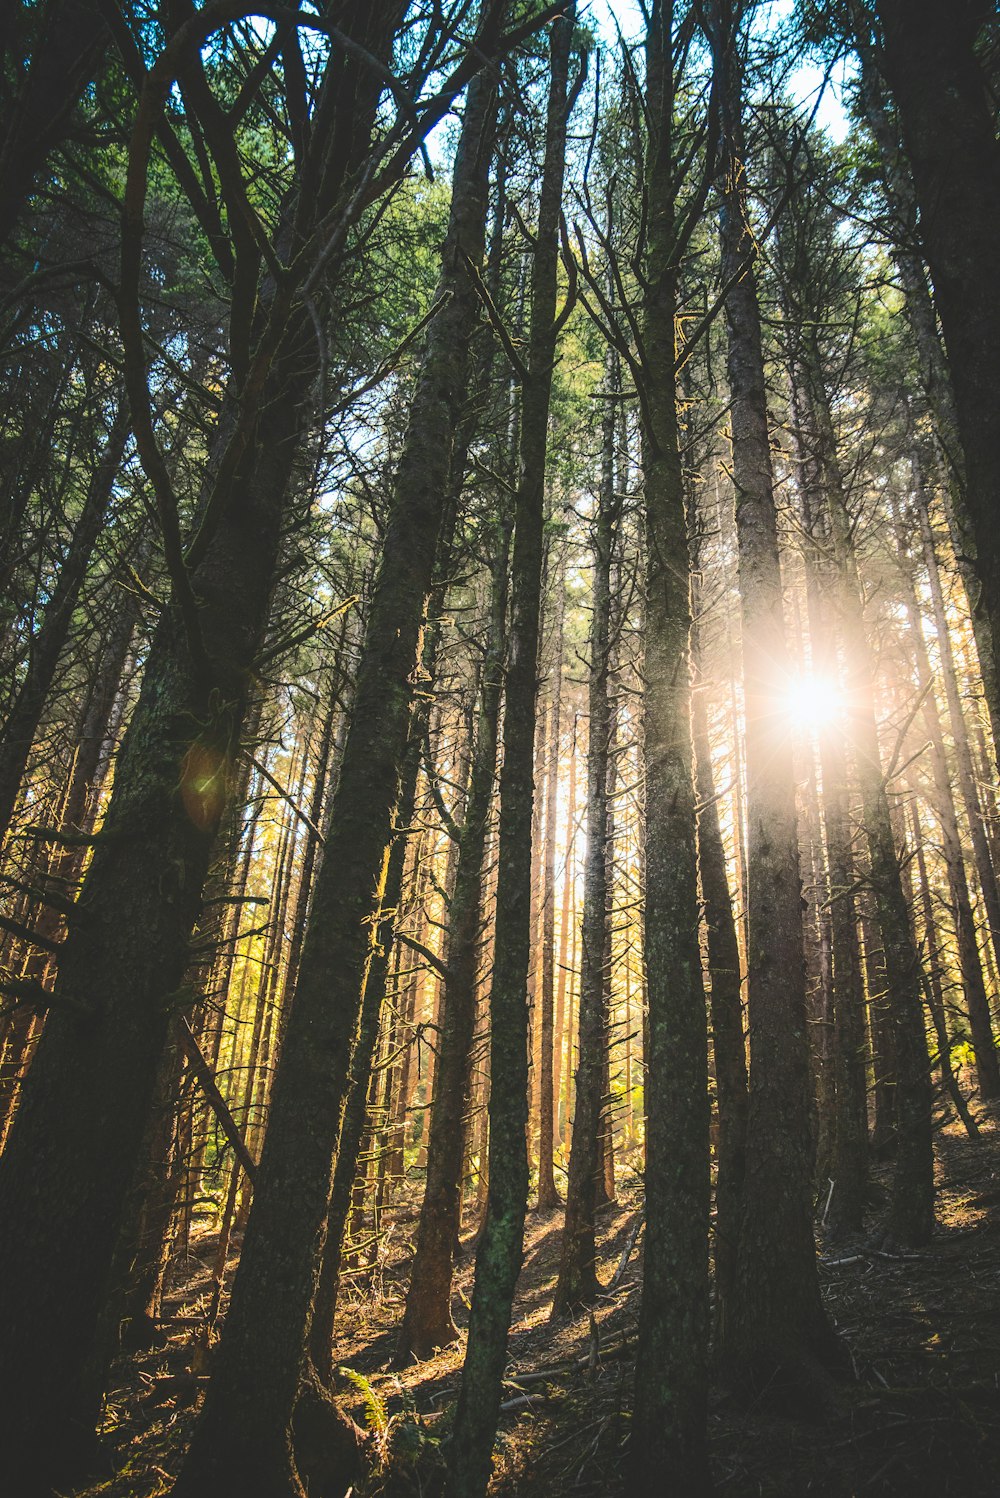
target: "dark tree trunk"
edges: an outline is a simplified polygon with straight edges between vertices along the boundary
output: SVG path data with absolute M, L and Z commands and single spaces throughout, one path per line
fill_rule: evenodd
M 643 930 L 647 984 L 647 1018 L 644 1038 L 646 1138 L 644 1266 L 629 1464 L 629 1490 L 645 1496 L 669 1489 L 699 1498 L 710 1491 L 706 1425 L 709 1325 L 708 1245 L 710 1192 L 707 1020 L 699 936 L 694 769 L 691 722 L 689 561 L 683 478 L 679 448 L 674 333 L 679 259 L 674 124 L 674 6 L 654 5 L 647 28 L 647 111 L 650 129 L 646 175 L 647 209 L 644 318 L 646 417 L 642 428 L 646 543 L 643 746 L 645 800 L 643 852 L 645 901 Z
M 61 820 L 62 830 L 87 836 L 93 831 L 100 798 L 125 705 L 125 693 L 122 686 L 138 610 L 130 600 L 119 610 L 107 634 L 102 637 L 95 679 L 81 728 Z M 4 1029 L 2 1059 L 0 1063 L 0 1150 L 4 1143 L 40 1017 L 27 1005 L 16 1008 Z M 66 897 L 77 887 L 86 847 L 70 845 L 53 849 L 46 860 L 43 847 L 38 849 L 46 875 L 43 885 L 51 882 L 59 896 Z M 34 927 L 46 940 L 55 940 L 62 934 L 64 922 L 60 911 L 51 905 L 42 907 Z M 47 951 L 37 948 L 25 962 L 24 975 L 37 981 L 45 980 L 51 960 Z
M 301 1389 L 313 1411 L 318 1401 L 306 1367 L 305 1343 L 317 1282 L 335 1160 L 381 896 L 407 738 L 421 632 L 448 484 L 455 428 L 468 376 L 468 347 L 478 319 L 479 300 L 465 264 L 482 262 L 488 174 L 495 113 L 495 84 L 489 75 L 480 73 L 469 87 L 439 288 L 440 310 L 430 327 L 396 478 L 392 508 L 373 597 L 328 836 L 277 1076 L 255 1195 L 214 1376 L 176 1492 L 191 1498 L 236 1485 L 247 1498 L 300 1494 L 313 1475 L 298 1468 L 292 1424 Z M 343 1426 L 326 1477 L 329 1492 L 345 1491 L 356 1478 L 359 1452 Z M 489 28 L 499 24 L 499 6 L 490 9 Z M 490 45 L 491 34 L 479 35 L 479 46 Z
M 950 368 L 957 426 L 965 465 L 965 496 L 975 549 L 973 561 L 979 580 L 979 598 L 972 601 L 988 623 L 994 663 L 1000 660 L 1000 377 L 1000 285 L 995 271 L 1000 259 L 1000 203 L 995 186 L 1000 178 L 1000 153 L 993 106 L 975 46 L 981 28 L 994 12 L 984 0 L 874 0 L 873 9 L 882 28 L 881 64 L 896 101 L 904 146 L 911 165 L 919 212 L 919 235 L 930 270 Z
M 528 1094 L 528 980 L 531 938 L 531 866 L 536 686 L 543 563 L 544 484 L 557 300 L 558 236 L 565 162 L 569 63 L 574 8 L 551 23 L 550 82 L 538 224 L 532 265 L 527 377 L 523 385 L 519 455 L 519 480 L 515 498 L 511 617 L 505 690 L 494 961 L 490 1001 L 491 1047 L 489 1182 L 486 1215 L 478 1249 L 468 1343 L 456 1415 L 447 1483 L 449 1498 L 481 1498 L 487 1487 L 500 1401 L 512 1302 L 523 1253 L 523 1233 L 528 1191 L 527 1128 Z
M 411 715 L 395 819 L 396 829 L 390 851 L 375 950 L 367 973 L 358 1036 L 352 1057 L 350 1086 L 335 1163 L 326 1232 L 310 1330 L 310 1350 L 314 1366 L 326 1384 L 332 1375 L 335 1320 L 344 1250 L 358 1183 L 358 1167 L 370 1112 L 369 1097 L 373 1081 L 372 1072 L 390 977 L 390 965 L 403 893 L 409 835 L 414 819 L 421 762 L 427 736 L 441 637 L 441 621 L 452 566 L 454 535 L 468 451 L 468 428 L 464 423 L 451 458 L 451 481 L 435 567 L 437 578 L 429 599 L 421 665 L 424 696 Z M 385 1141 L 380 1176 L 383 1183 L 389 1172 L 389 1144 Z M 386 1077 L 387 1115 L 392 1110 L 392 1078 Z
M 551 1210 L 561 1204 L 554 1177 L 554 1157 L 557 1091 L 554 1045 L 561 1042 L 561 1029 L 555 1029 L 555 951 L 557 811 L 561 738 L 565 595 L 565 568 L 562 564 L 556 574 L 557 597 L 550 693 L 550 713 L 546 775 L 544 889 L 540 1023 L 539 1128 L 538 1165 L 538 1207 L 541 1212 Z M 568 868 L 564 877 L 569 880 Z
M 808 392 L 818 474 L 823 486 L 834 578 L 835 625 L 845 660 L 847 727 L 862 806 L 862 818 L 883 945 L 889 1012 L 894 1034 L 898 1150 L 888 1230 L 894 1242 L 914 1244 L 924 1242 L 933 1228 L 933 1164 L 930 1079 L 921 994 L 920 968 L 897 855 L 876 722 L 872 656 L 864 621 L 864 595 L 857 567 L 851 521 L 846 502 L 828 396 L 822 380 L 818 352 L 813 345 L 807 370 Z
M 481 944 L 486 840 L 496 772 L 508 571 L 509 527 L 503 527 L 493 568 L 490 635 L 484 665 L 477 729 L 465 816 L 459 840 L 441 999 L 442 1011 L 435 1100 L 429 1130 L 426 1186 L 418 1225 L 414 1263 L 397 1353 L 400 1360 L 427 1357 L 459 1336 L 451 1315 L 452 1281 L 461 1220 L 462 1179 L 468 1118 L 471 1105 L 472 1053 L 476 1019 L 476 990 Z
M 0 842 L 8 831 L 23 776 L 56 673 L 60 656 L 69 636 L 74 612 L 79 602 L 91 556 L 102 528 L 129 430 L 128 407 L 123 405 L 114 419 L 102 456 L 90 479 L 70 545 L 36 637 L 32 641 L 27 671 L 4 727 L 0 747 Z
M 52 1008 L 0 1169 L 0 1296 L 7 1343 L 0 1386 L 0 1422 L 9 1480 L 42 1486 L 47 1463 L 69 1465 L 89 1447 L 105 1376 L 94 1346 L 126 1200 L 139 1165 L 156 1077 L 174 1007 L 190 1000 L 180 989 L 243 723 L 253 664 L 264 640 L 292 465 L 321 360 L 310 316 L 302 306 L 278 319 L 280 330 L 259 397 L 253 437 L 231 465 L 222 464 L 203 514 L 212 518 L 196 560 L 186 567 L 202 648 L 193 649 L 192 611 L 175 600 L 163 611 L 147 661 L 142 689 L 117 765 L 115 790 L 61 957 Z M 382 82 L 367 62 L 334 48 L 326 81 L 338 128 L 317 136 L 316 150 L 325 168 L 323 194 L 311 211 L 331 210 L 367 155 Z M 343 23 L 367 48 L 387 57 L 401 6 L 373 13 L 357 0 Z M 231 422 L 224 413 L 218 441 L 227 445 Z M 43 1405 L 35 1395 L 43 1382 L 50 1392 Z
M 67 137 L 72 113 L 97 69 L 110 40 L 100 4 L 93 0 L 50 0 L 39 7 L 29 59 L 20 71 L 20 86 L 11 92 L 0 115 L 0 246 L 11 237 L 18 217 L 50 153 Z
M 739 949 L 713 772 L 706 699 L 707 687 L 703 665 L 697 591 L 693 600 L 692 655 L 697 676 L 692 694 L 692 728 L 698 804 L 698 867 L 707 939 L 710 1014 L 717 1110 L 716 1177 L 715 1185 L 714 1270 L 717 1309 L 731 1304 L 734 1295 L 739 1225 L 745 1171 L 747 1120 L 749 1102 Z
M 875 914 L 875 902 L 869 884 L 859 894 L 859 930 L 861 938 L 873 1069 L 873 1125 L 870 1143 L 873 1155 L 881 1160 L 895 1152 L 897 1122 L 896 1105 L 895 1050 L 889 1008 L 883 944 Z
M 748 1004 L 750 1047 L 750 1083 L 745 1197 L 740 1230 L 736 1299 L 720 1318 L 722 1356 L 731 1376 L 741 1385 L 782 1398 L 809 1397 L 808 1372 L 839 1361 L 839 1348 L 820 1299 L 812 1221 L 812 1155 L 809 1126 L 810 1090 L 800 871 L 792 746 L 783 708 L 782 690 L 791 670 L 784 621 L 760 320 L 746 191 L 738 28 L 742 8 L 723 1 L 710 7 L 710 39 L 723 97 L 722 279 L 729 287 L 726 312 L 744 665 L 747 785 Z
M 609 398 L 605 404 L 602 428 L 602 463 L 597 512 L 593 525 L 593 574 L 588 692 L 589 724 L 587 760 L 587 833 L 584 860 L 581 979 L 578 1058 L 574 1116 L 559 1274 L 551 1310 L 556 1318 L 593 1303 L 599 1289 L 596 1267 L 595 1216 L 599 1185 L 603 1186 L 603 1103 L 606 1092 L 608 1028 L 609 889 L 608 870 L 609 818 L 609 768 L 611 741 L 611 702 L 609 690 L 612 558 L 618 519 L 615 492 L 615 403 Z M 615 394 L 614 359 L 606 361 L 608 396 Z
M 829 884 L 829 918 L 832 967 L 834 1112 L 832 1149 L 826 1160 L 833 1183 L 826 1221 L 832 1237 L 858 1232 L 862 1225 L 867 1192 L 868 1140 L 866 1044 L 863 989 L 854 892 L 857 876 L 853 854 L 846 738 L 848 725 L 840 714 L 818 731 L 823 797 L 823 813 Z M 816 432 L 804 431 L 799 418 L 797 435 L 802 463 L 801 488 L 804 531 L 810 542 L 805 551 L 808 615 L 813 668 L 818 680 L 833 692 L 840 679 L 837 645 L 836 576 L 829 563 L 829 532 L 823 504 L 823 462 L 815 449 Z M 796 391 L 796 404 L 809 402 L 805 390 Z M 853 644 L 867 651 L 867 640 Z

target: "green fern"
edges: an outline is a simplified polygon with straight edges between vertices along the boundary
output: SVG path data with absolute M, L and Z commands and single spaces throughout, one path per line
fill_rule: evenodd
M 390 1420 L 385 1403 L 366 1377 L 356 1370 L 342 1366 L 338 1370 L 339 1374 L 348 1380 L 357 1390 L 364 1402 L 365 1422 L 367 1429 L 380 1439 L 384 1439 L 389 1430 Z

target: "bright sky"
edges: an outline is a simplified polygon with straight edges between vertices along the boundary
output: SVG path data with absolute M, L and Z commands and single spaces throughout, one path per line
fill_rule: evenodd
M 585 15 L 589 12 L 601 33 L 610 41 L 616 37 L 615 18 L 623 35 L 630 40 L 636 39 L 643 30 L 642 12 L 637 0 L 582 0 L 581 9 Z M 849 132 L 850 127 L 842 102 L 845 67 L 841 64 L 834 72 L 825 90 L 816 117 L 817 124 L 826 130 L 834 141 L 840 143 Z M 823 84 L 823 69 L 813 63 L 803 63 L 791 74 L 789 82 L 792 93 L 809 109 L 815 104 L 817 92 Z M 763 0 L 754 28 L 766 33 L 788 18 L 794 8 L 794 0 Z

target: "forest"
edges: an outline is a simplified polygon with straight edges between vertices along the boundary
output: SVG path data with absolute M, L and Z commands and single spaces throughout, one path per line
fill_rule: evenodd
M 981 0 L 22 0 L 0 14 L 0 1498 L 995 1498 L 1000 1471 L 1000 5 Z

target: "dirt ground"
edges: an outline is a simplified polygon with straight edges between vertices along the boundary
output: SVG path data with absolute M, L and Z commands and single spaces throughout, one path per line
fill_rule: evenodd
M 893 1258 L 858 1243 L 821 1249 L 821 1282 L 830 1314 L 849 1349 L 857 1379 L 838 1394 L 835 1411 L 819 1423 L 805 1423 L 733 1404 L 721 1390 L 713 1390 L 710 1412 L 711 1453 L 718 1498 L 1000 1498 L 1000 1128 L 985 1118 L 981 1143 L 973 1144 L 954 1126 L 939 1134 L 937 1148 L 938 1230 L 927 1249 Z M 559 1213 L 529 1215 L 527 1245 L 510 1342 L 509 1381 L 496 1452 L 494 1490 L 498 1498 L 587 1498 L 622 1492 L 641 1273 L 642 1233 L 622 1269 L 623 1252 L 636 1237 L 641 1191 L 634 1174 L 601 1218 L 602 1278 L 612 1289 L 590 1316 L 554 1329 L 546 1320 L 558 1265 Z M 389 1454 L 388 1474 L 372 1483 L 374 1493 L 434 1494 L 461 1365 L 461 1346 L 399 1373 L 391 1367 L 419 1201 L 415 1186 L 391 1214 L 392 1229 L 374 1280 L 345 1295 L 337 1360 L 360 1377 L 344 1382 L 345 1400 L 356 1417 L 376 1427 L 380 1448 Z M 197 1410 L 205 1364 L 197 1347 L 214 1245 L 207 1231 L 198 1236 L 164 1307 L 166 1346 L 121 1367 L 121 1384 L 109 1398 L 106 1436 L 119 1466 L 116 1478 L 84 1490 L 87 1498 L 155 1498 L 168 1492 Z M 458 1282 L 456 1320 L 463 1322 L 471 1289 L 473 1244 L 468 1243 Z

